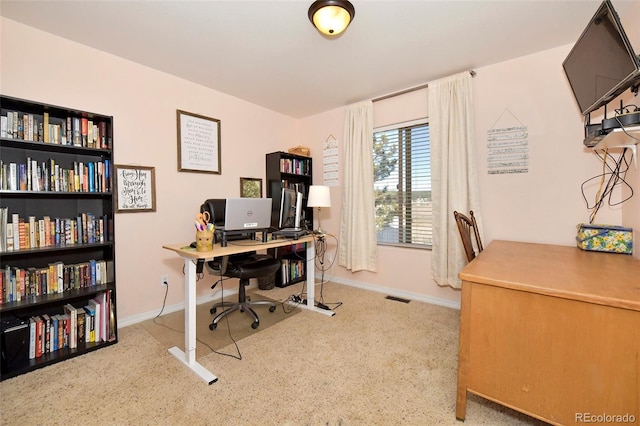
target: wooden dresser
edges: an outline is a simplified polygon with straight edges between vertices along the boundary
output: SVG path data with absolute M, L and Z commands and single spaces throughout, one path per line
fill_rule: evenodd
M 465 419 L 467 391 L 553 424 L 613 423 L 640 424 L 640 261 L 628 255 L 583 251 L 574 247 L 526 243 L 496 240 L 461 271 L 462 292 L 456 416 L 460 421 Z

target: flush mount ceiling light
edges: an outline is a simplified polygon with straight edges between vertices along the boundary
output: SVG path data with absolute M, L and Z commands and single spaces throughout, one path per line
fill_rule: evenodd
M 348 26 L 355 15 L 355 8 L 348 0 L 317 0 L 309 7 L 308 16 L 310 20 L 319 31 L 324 34 L 330 36 L 334 36 L 343 32 Z

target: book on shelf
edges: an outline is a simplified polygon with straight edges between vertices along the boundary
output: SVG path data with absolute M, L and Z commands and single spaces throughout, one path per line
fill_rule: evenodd
M 42 314 L 43 326 L 43 332 L 44 348 L 43 353 L 47 353 L 51 352 L 51 317 L 47 314 Z
M 13 238 L 13 244 L 14 250 L 18 250 L 21 248 L 20 243 L 20 221 L 19 214 L 14 213 L 12 216 Z
M 50 139 L 49 128 L 49 113 L 44 111 L 43 116 L 43 142 L 48 143 L 49 143 Z
M 84 307 L 85 314 L 86 330 L 85 334 L 86 338 L 86 342 L 90 343 L 95 342 L 95 308 L 89 304 Z
M 83 343 L 89 342 L 89 336 L 87 330 L 88 326 L 87 325 L 88 318 L 84 308 L 76 308 L 77 326 L 77 343 L 79 346 L 85 344 Z
M 80 118 L 81 130 L 81 146 L 86 147 L 88 146 L 88 119 L 84 118 Z
M 7 124 L 6 137 L 10 139 L 14 139 L 13 128 L 13 114 L 15 114 L 11 111 L 7 111 Z
M 46 246 L 45 227 L 45 223 L 44 219 L 38 219 L 37 226 L 37 247 L 41 248 Z
M 80 120 L 78 117 L 74 117 L 72 121 L 73 145 L 76 146 L 82 146 L 81 127 Z
M 61 348 L 69 348 L 70 342 L 70 327 L 71 327 L 69 314 L 65 313 L 59 315 L 59 320 L 62 324 L 60 333 L 62 333 L 61 342 Z M 60 340 L 60 335 L 59 338 Z
M 77 309 L 70 304 L 66 304 L 63 308 L 65 313 L 69 315 L 69 348 L 73 349 L 77 348 L 77 337 L 78 339 L 77 332 Z
M 28 354 L 29 359 L 35 359 L 36 357 L 36 340 L 37 342 L 36 335 L 37 334 L 36 327 L 36 321 L 34 317 L 29 318 L 29 331 L 30 335 L 29 346 L 29 356 Z
M 51 322 L 51 342 L 50 351 L 53 352 L 57 351 L 59 347 L 59 331 L 58 333 L 59 327 L 59 323 L 58 316 L 53 314 L 50 318 Z
M 5 252 L 3 251 L 8 251 L 8 245 L 7 245 L 9 237 L 8 236 L 8 216 L 9 212 L 7 207 L 1 207 L 0 210 L 0 251 Z M 12 235 L 10 240 L 13 241 Z
M 29 246 L 27 247 L 33 248 L 37 247 L 36 242 L 36 220 L 35 216 L 29 216 L 28 219 L 28 229 L 29 231 L 28 236 Z
M 0 116 L 0 137 L 5 138 L 7 138 L 7 124 L 8 120 L 7 116 Z
M 56 329 L 55 350 L 59 350 L 64 348 L 64 322 L 63 318 L 61 314 L 57 314 L 53 316 L 56 324 Z
M 85 146 L 93 148 L 95 147 L 94 140 L 94 126 L 92 121 L 88 119 L 87 124 L 87 145 Z
M 92 308 L 94 312 L 94 327 L 93 342 L 99 342 L 103 339 L 104 335 L 101 330 L 102 322 L 102 307 L 100 302 L 100 298 L 97 297 L 88 301 L 88 306 Z
M 10 161 L 9 166 L 8 185 L 8 189 L 14 191 L 18 190 L 18 167 L 17 163 L 11 162 Z
M 28 219 L 24 221 L 20 224 L 24 224 L 22 228 L 24 229 L 23 234 L 24 232 L 24 238 L 21 234 L 21 248 L 31 248 L 30 225 L 29 218 L 26 218 Z
M 42 356 L 44 351 L 43 352 L 44 346 L 44 323 L 43 319 L 39 316 L 35 316 L 36 328 L 35 351 L 35 357 L 38 358 Z
M 106 316 L 107 320 L 106 330 L 108 338 L 108 341 L 114 341 L 116 338 L 115 310 L 115 306 L 112 302 L 111 295 L 111 290 L 107 290 L 105 296 L 106 298 L 107 312 Z

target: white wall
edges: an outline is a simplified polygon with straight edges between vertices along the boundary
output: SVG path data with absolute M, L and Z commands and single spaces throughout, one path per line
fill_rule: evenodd
M 6 95 L 114 116 L 114 155 L 116 164 L 155 166 L 157 207 L 154 213 L 117 213 L 115 219 L 117 299 L 119 322 L 143 313 L 160 312 L 165 289 L 159 285 L 161 275 L 168 274 L 170 282 L 167 306 L 183 301 L 183 262 L 177 255 L 162 248 L 163 244 L 193 241 L 195 229 L 193 223 L 201 202 L 208 198 L 239 196 L 239 177 L 265 178 L 265 154 L 299 144 L 298 123 L 294 119 L 149 68 L 2 18 L 1 24 L 1 45 L 0 92 Z M 221 175 L 177 172 L 177 140 L 176 109 L 221 119 L 222 171 Z M 200 296 L 211 295 L 212 278 L 206 276 L 206 281 L 198 286 Z M 230 281 L 229 288 L 237 286 Z
M 479 182 L 485 244 L 500 239 L 575 246 L 576 225 L 589 221 L 589 211 L 582 196 L 581 183 L 600 173 L 601 164 L 592 151 L 583 147 L 583 123 L 561 66 L 572 45 L 567 45 L 478 69 L 473 84 L 475 130 L 478 158 Z M 397 294 L 406 293 L 418 298 L 444 304 L 459 303 L 459 291 L 438 287 L 431 278 L 431 251 L 380 246 L 378 252 L 378 273 L 362 272 L 352 273 L 339 266 L 333 266 L 334 280 Z M 528 129 L 529 172 L 521 174 L 489 175 L 487 164 L 487 130 L 509 124 L 525 125 Z M 345 107 L 302 119 L 303 138 L 310 144 L 315 159 L 322 155 L 322 144 L 331 133 L 342 143 Z M 634 202 L 618 207 L 603 207 L 596 218 L 598 223 L 634 225 L 640 230 L 637 195 Z M 341 189 L 335 186 L 332 191 L 332 207 L 323 213 L 323 227 L 335 236 L 339 234 Z M 398 110 L 415 108 L 415 93 L 410 97 L 403 95 L 397 106 Z M 322 161 L 315 160 L 314 183 L 322 183 Z M 638 171 L 634 169 L 629 180 L 638 192 Z M 595 191 L 592 183 L 585 194 L 592 197 Z M 382 109 L 374 102 L 374 113 Z M 341 171 L 349 165 L 340 163 Z M 335 252 L 334 242 L 328 246 Z M 424 112 L 428 100 L 424 97 Z M 628 26 L 639 24 L 624 22 Z
M 583 124 L 561 66 L 562 62 L 570 50 L 570 46 L 564 46 L 480 69 L 474 82 L 476 109 L 476 133 L 482 212 L 486 240 L 505 239 L 566 245 L 575 245 L 576 224 L 589 221 L 589 212 L 582 197 L 581 183 L 600 172 L 601 164 L 591 150 L 583 147 Z M 490 176 L 487 172 L 487 131 L 495 127 L 502 127 L 523 124 L 528 127 L 529 173 Z M 621 209 L 601 209 L 597 217 L 599 223 L 620 223 Z M 592 205 L 596 181 L 589 185 L 588 195 Z
M 622 225 L 635 229 L 634 236 L 634 257 L 640 259 L 640 162 L 640 158 L 637 158 L 638 166 L 633 166 L 627 177 L 628 184 L 635 190 L 635 195 L 623 205 L 623 209 Z M 622 24 L 637 54 L 640 54 L 640 21 L 638 18 L 640 15 L 640 2 L 634 2 L 625 15 L 621 17 Z M 629 91 L 626 94 L 627 103 L 631 103 L 640 106 L 640 95 L 633 97 Z M 627 197 L 631 194 L 625 189 L 623 197 Z
M 116 214 L 116 237 L 119 322 L 124 322 L 159 311 L 164 293 L 158 282 L 162 274 L 170 274 L 169 306 L 183 301 L 182 260 L 161 248 L 162 244 L 193 241 L 193 217 L 204 198 L 239 196 L 239 177 L 264 177 L 264 154 L 302 144 L 310 146 L 314 161 L 314 183 L 322 183 L 322 144 L 331 135 L 343 143 L 344 107 L 300 120 L 295 120 L 238 99 L 0 17 L 0 93 L 114 116 L 115 163 L 156 167 L 157 212 Z M 599 172 L 600 164 L 589 150 L 582 148 L 583 124 L 560 65 L 571 46 L 560 47 L 476 70 L 478 75 L 473 79 L 480 193 L 485 241 L 504 239 L 574 245 L 576 223 L 588 221 L 588 213 L 580 192 L 580 184 Z M 431 279 L 431 252 L 393 247 L 379 247 L 379 273 L 364 272 L 353 273 L 335 265 L 328 275 L 337 281 L 434 302 L 455 305 L 459 302 L 459 291 L 438 287 Z M 176 108 L 222 120 L 222 175 L 177 172 Z M 506 110 L 529 128 L 529 174 L 488 176 L 486 164 L 486 133 Z M 640 172 L 634 168 L 628 177 L 637 194 L 621 208 L 603 208 L 597 222 L 628 225 L 640 230 Z M 373 105 L 376 122 L 393 122 L 398 117 L 416 113 L 426 114 L 426 92 L 423 105 L 418 92 Z M 341 187 L 332 187 L 332 208 L 322 210 L 322 226 L 334 235 L 339 234 Z M 640 14 L 638 2 L 621 18 L 634 46 L 640 46 L 640 23 L 629 18 Z M 199 285 L 198 295 L 204 297 L 211 294 L 209 279 Z M 329 238 L 328 257 L 335 256 L 336 240 Z M 349 165 L 340 163 L 341 171 Z M 636 231 L 636 248 L 640 245 Z

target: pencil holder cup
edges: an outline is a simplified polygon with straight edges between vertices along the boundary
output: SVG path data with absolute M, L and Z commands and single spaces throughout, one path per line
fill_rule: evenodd
M 200 252 L 209 251 L 213 251 L 213 238 L 214 230 L 205 230 L 203 231 L 196 231 L 196 251 Z

